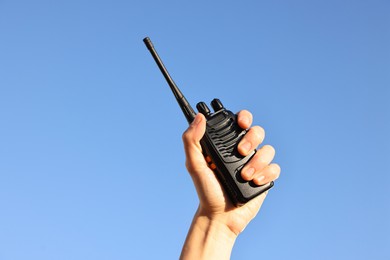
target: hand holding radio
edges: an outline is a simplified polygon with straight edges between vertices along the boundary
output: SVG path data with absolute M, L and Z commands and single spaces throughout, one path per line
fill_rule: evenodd
M 205 133 L 206 127 L 206 119 L 202 114 L 198 114 L 192 123 L 183 135 L 183 140 L 186 157 L 186 166 L 193 180 L 199 199 L 199 207 L 194 217 L 184 245 L 182 251 L 180 259 L 230 259 L 231 252 L 237 236 L 257 214 L 266 196 L 267 191 L 254 198 L 240 207 L 236 207 L 229 198 L 225 190 L 208 164 L 203 155 L 200 141 Z M 242 171 L 242 177 L 248 181 L 259 179 L 259 185 L 272 181 L 278 178 L 280 173 L 280 167 L 276 164 L 272 164 L 271 162 L 275 152 L 271 146 L 262 146 L 244 167 L 255 168 L 253 175 L 246 176 L 246 171 Z M 264 133 L 263 129 L 257 126 L 250 128 L 252 122 L 252 115 L 247 111 L 243 110 L 238 113 L 237 118 L 238 124 L 241 128 L 246 129 L 251 128 L 238 145 L 240 153 L 245 156 L 249 152 L 261 144 L 264 137 Z
M 223 222 L 232 231 L 236 234 L 239 234 L 257 213 L 265 197 L 266 191 L 261 195 L 254 198 L 240 207 L 236 207 L 232 203 L 223 187 L 205 160 L 200 142 L 205 132 L 206 126 L 206 121 L 203 115 L 198 114 L 193 122 L 183 134 L 183 139 L 186 158 L 186 166 L 192 178 L 197 191 L 200 202 L 197 214 L 212 219 L 218 218 L 218 221 Z M 241 173 L 243 179 L 247 181 L 252 181 L 260 185 L 273 181 L 279 177 L 280 171 L 280 167 L 276 164 L 271 162 L 274 156 L 275 152 L 272 146 L 266 145 L 259 149 L 247 164 Z M 240 153 L 244 156 L 250 151 L 256 148 L 263 140 L 265 135 L 264 131 L 260 126 L 256 126 L 249 128 L 252 122 L 252 116 L 250 112 L 244 110 L 238 113 L 237 120 L 240 127 L 244 129 L 250 128 L 248 132 L 238 145 Z M 249 143 L 249 147 L 241 148 Z
M 280 175 L 280 166 L 271 163 L 275 153 L 271 146 L 264 146 L 256 151 L 256 147 L 264 140 L 264 130 L 260 127 L 256 126 L 249 129 L 252 122 L 252 115 L 247 111 L 242 111 L 236 115 L 224 107 L 220 100 L 216 98 L 211 101 L 212 112 L 204 102 L 199 102 L 196 107 L 200 113 L 197 114 L 172 79 L 156 51 L 150 39 L 146 37 L 143 41 L 150 52 L 172 91 L 185 117 L 190 125 L 183 135 L 183 139 L 186 156 L 186 166 L 194 182 L 200 202 L 199 207 L 195 215 L 182 251 L 181 259 L 229 259 L 232 247 L 237 236 L 256 215 L 260 208 L 269 189 L 273 187 L 274 181 Z
M 206 161 L 217 177 L 224 188 L 232 203 L 236 206 L 242 205 L 273 187 L 274 181 L 260 185 L 265 178 L 257 177 L 253 179 L 251 178 L 257 174 L 254 167 L 247 166 L 247 164 L 254 156 L 258 157 L 255 150 L 244 150 L 251 147 L 249 143 L 243 143 L 240 149 L 238 145 L 248 132 L 245 128 L 240 127 L 237 121 L 237 116 L 227 109 L 224 106 L 219 99 L 215 98 L 211 102 L 213 113 L 209 108 L 205 102 L 199 102 L 196 107 L 201 114 L 203 114 L 207 122 L 205 132 L 200 141 L 200 145 Z M 194 110 L 175 83 L 169 74 L 153 45 L 150 39 L 147 37 L 143 40 L 170 87 L 185 117 L 190 124 L 194 121 L 196 114 Z M 239 149 L 244 152 L 246 155 L 240 153 Z M 259 163 L 258 167 L 262 166 Z

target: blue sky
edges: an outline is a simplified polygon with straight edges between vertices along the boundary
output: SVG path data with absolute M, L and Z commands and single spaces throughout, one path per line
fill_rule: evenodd
M 141 39 L 150 36 L 174 79 L 193 106 L 200 101 L 210 102 L 216 96 L 232 111 L 247 109 L 254 113 L 255 123 L 266 129 L 265 144 L 272 144 L 278 152 L 274 160 L 282 166 L 282 174 L 256 218 L 239 237 L 233 250 L 232 259 L 390 259 L 390 193 L 389 189 L 390 129 L 390 3 L 386 1 L 192 1 L 12 1 L 2 0 L 0 7 L 0 259 L 174 259 L 178 257 L 197 204 L 196 194 L 185 168 L 181 136 L 187 124 L 169 89 Z

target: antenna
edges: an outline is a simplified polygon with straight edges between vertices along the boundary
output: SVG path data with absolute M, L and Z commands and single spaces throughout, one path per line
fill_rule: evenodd
M 196 115 L 196 114 L 191 106 L 186 99 L 169 74 L 163 63 L 155 49 L 149 37 L 147 37 L 143 39 L 143 41 L 152 55 L 160 70 L 164 76 L 174 95 L 187 120 L 189 124 L 190 123 L 192 122 Z

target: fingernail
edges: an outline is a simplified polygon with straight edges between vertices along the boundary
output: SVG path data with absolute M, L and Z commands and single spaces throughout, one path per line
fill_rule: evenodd
M 245 117 L 242 117 L 244 118 L 240 118 L 242 119 L 240 120 L 242 124 L 248 125 L 249 123 L 249 118 Z
M 244 168 L 243 173 L 247 178 L 247 179 L 251 179 L 254 173 L 255 173 L 255 170 L 252 166 L 251 168 L 245 169 Z
M 251 143 L 246 141 L 247 142 L 242 143 L 240 146 L 241 150 L 246 153 L 247 152 L 251 149 Z
M 256 178 L 256 182 L 259 183 L 266 178 L 264 177 L 266 176 L 260 176 Z

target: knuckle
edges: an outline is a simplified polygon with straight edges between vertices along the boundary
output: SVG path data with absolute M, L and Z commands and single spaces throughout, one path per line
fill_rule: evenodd
M 184 143 L 187 143 L 190 137 L 189 136 L 189 132 L 187 129 L 184 133 L 183 131 L 182 138 L 182 139 Z

